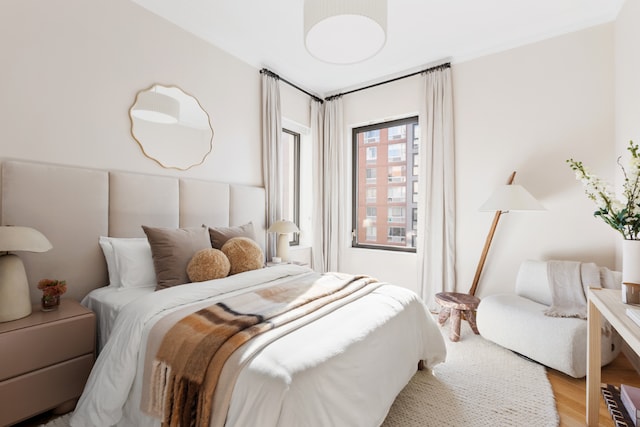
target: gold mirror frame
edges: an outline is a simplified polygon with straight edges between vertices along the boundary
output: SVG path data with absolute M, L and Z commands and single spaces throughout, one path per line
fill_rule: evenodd
M 180 87 L 154 84 L 149 88 L 139 91 L 129 111 L 129 115 L 131 122 L 131 133 L 145 156 L 154 161 L 164 168 L 181 170 L 183 171 L 202 164 L 212 150 L 213 132 L 210 117 L 195 97 L 185 92 Z

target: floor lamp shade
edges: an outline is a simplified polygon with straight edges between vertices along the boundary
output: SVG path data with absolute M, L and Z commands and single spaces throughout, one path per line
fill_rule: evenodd
M 22 260 L 16 255 L 8 252 L 19 251 L 42 252 L 50 250 L 52 246 L 45 236 L 33 228 L 16 226 L 0 226 L 0 253 L 4 253 L 0 257 L 0 322 L 5 322 L 28 316 L 32 312 L 27 275 Z
M 299 232 L 299 228 L 293 222 L 285 220 L 275 221 L 269 228 L 268 231 L 276 233 L 278 236 L 276 253 L 276 257 L 285 262 L 289 260 L 289 233 Z
M 469 295 L 475 295 L 479 282 L 480 278 L 498 222 L 502 214 L 511 211 L 539 211 L 547 209 L 539 202 L 522 186 L 512 184 L 517 172 L 513 171 L 506 184 L 497 188 L 485 203 L 480 207 L 479 211 L 495 211 L 495 215 L 487 236 L 485 242 L 476 270 L 471 287 L 469 291 Z

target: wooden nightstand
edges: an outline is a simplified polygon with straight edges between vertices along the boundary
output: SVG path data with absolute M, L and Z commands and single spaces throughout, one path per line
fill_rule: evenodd
M 81 394 L 95 359 L 96 322 L 94 314 L 74 300 L 63 298 L 57 311 L 42 312 L 39 305 L 34 307 L 30 316 L 10 322 L 0 323 L 0 426 L 9 425 L 54 408 L 72 410 L 76 400 Z

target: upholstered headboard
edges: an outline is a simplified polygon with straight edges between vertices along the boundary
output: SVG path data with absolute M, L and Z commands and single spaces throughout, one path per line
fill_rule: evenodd
M 0 224 L 5 225 L 20 225 L 33 227 L 43 233 L 53 245 L 53 249 L 45 253 L 19 252 L 27 270 L 32 302 L 37 303 L 42 295 L 35 285 L 42 278 L 65 279 L 69 289 L 65 296 L 80 300 L 91 290 L 109 284 L 106 264 L 98 242 L 99 236 L 128 237 L 146 237 L 140 225 L 161 227 L 228 226 L 253 222 L 258 242 L 264 250 L 266 236 L 265 223 L 265 194 L 263 188 L 183 178 L 97 170 L 10 160 L 2 161 L 0 209 Z

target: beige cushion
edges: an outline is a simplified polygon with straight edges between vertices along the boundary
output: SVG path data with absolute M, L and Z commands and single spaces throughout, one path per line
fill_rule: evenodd
M 264 257 L 263 252 L 259 245 L 252 239 L 244 237 L 234 237 L 236 238 L 229 239 L 223 246 L 221 250 L 227 257 L 229 260 L 231 265 L 230 272 L 231 275 L 247 271 L 258 269 L 264 267 Z
M 255 236 L 253 224 L 254 223 L 250 222 L 241 226 L 221 227 L 213 227 L 209 228 L 210 239 L 211 241 L 211 246 L 216 249 L 221 249 L 222 247 L 229 239 L 237 237 L 246 237 L 255 240 Z
M 202 249 L 211 248 L 208 232 L 205 227 L 189 228 L 174 228 L 148 227 L 143 225 L 142 227 L 150 244 L 157 281 L 156 290 L 190 282 L 187 272 L 187 265 L 195 253 Z
M 211 248 L 199 250 L 188 263 L 187 272 L 189 279 L 193 282 L 198 282 L 222 278 L 228 276 L 230 271 L 230 264 L 229 260 L 223 252 L 217 249 Z

